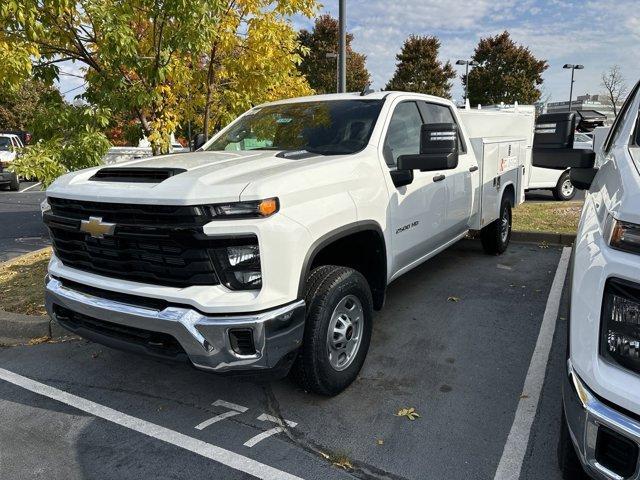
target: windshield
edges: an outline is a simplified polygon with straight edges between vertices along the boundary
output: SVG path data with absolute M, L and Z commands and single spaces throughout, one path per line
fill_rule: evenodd
M 0 150 L 4 151 L 8 151 L 12 145 L 9 137 L 0 137 Z
M 206 148 L 211 151 L 232 150 L 305 150 L 310 152 L 329 155 L 354 153 L 362 149 L 367 145 L 384 100 L 353 100 L 316 101 L 272 105 L 255 109 L 240 119 L 226 132 Z

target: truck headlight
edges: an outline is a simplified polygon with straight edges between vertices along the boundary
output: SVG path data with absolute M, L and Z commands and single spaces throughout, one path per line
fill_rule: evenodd
M 206 205 L 210 216 L 214 219 L 219 219 L 258 218 L 271 216 L 279 210 L 279 202 L 277 198 L 270 198 L 262 200 L 235 202 L 224 204 Z
M 262 277 L 259 246 L 255 237 L 247 237 L 246 243 L 241 244 L 235 241 L 233 245 L 211 249 L 211 253 L 215 263 L 217 272 L 222 284 L 231 289 L 236 290 L 253 290 L 260 289 L 262 285 Z
M 640 225 L 617 220 L 611 216 L 607 219 L 606 233 L 609 245 L 615 249 L 632 253 L 640 254 Z
M 605 357 L 636 373 L 640 373 L 640 285 L 619 279 L 611 278 L 606 282 L 603 303 L 601 325 L 600 353 Z

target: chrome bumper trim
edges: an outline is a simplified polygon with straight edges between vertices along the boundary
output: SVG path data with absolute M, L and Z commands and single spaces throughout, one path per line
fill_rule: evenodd
M 237 370 L 261 370 L 274 368 L 283 357 L 300 346 L 303 338 L 305 315 L 305 302 L 302 300 L 264 312 L 235 315 L 206 315 L 187 307 L 170 306 L 161 310 L 123 303 L 99 297 L 65 287 L 59 279 L 47 277 L 45 303 L 50 317 L 56 319 L 53 307 L 57 305 L 98 320 L 171 335 L 178 341 L 196 368 L 221 372 Z M 228 331 L 235 328 L 252 329 L 256 353 L 252 355 L 239 355 L 231 348 Z
M 640 480 L 640 459 L 637 463 L 635 473 L 630 477 L 622 477 L 599 463 L 596 459 L 595 451 L 599 425 L 605 426 L 634 442 L 640 446 L 640 422 L 621 413 L 603 403 L 594 396 L 574 371 L 570 359 L 567 363 L 568 372 L 563 383 L 563 397 L 565 413 L 569 429 L 574 445 L 584 467 L 594 478 L 604 480 Z

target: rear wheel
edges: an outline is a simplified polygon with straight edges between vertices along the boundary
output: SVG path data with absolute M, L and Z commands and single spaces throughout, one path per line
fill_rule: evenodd
M 20 182 L 18 177 L 15 173 L 11 175 L 11 178 L 9 186 L 11 191 L 19 191 L 20 186 Z
M 372 296 L 366 279 L 357 271 L 347 267 L 331 266 L 321 266 L 312 272 L 307 282 L 305 296 L 307 311 L 303 344 L 292 370 L 293 377 L 304 389 L 323 395 L 332 396 L 341 392 L 355 380 L 364 362 L 369 346 L 372 327 L 373 305 Z
M 512 208 L 511 201 L 505 195 L 501 202 L 499 218 L 481 230 L 481 239 L 484 251 L 488 254 L 497 255 L 504 253 L 506 250 L 510 241 L 512 228 Z
M 566 417 L 564 411 L 564 407 L 562 407 L 561 424 L 561 429 L 557 448 L 558 464 L 564 480 L 586 480 L 589 478 L 584 471 L 572 441 L 567 424 Z
M 565 171 L 560 177 L 556 186 L 553 190 L 553 195 L 556 200 L 561 201 L 569 201 L 575 196 L 576 190 L 572 183 L 571 183 L 569 171 Z

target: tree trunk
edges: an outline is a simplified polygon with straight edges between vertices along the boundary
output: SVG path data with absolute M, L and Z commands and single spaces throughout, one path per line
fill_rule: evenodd
M 210 115 L 211 103 L 212 91 L 214 83 L 215 75 L 214 64 L 216 56 L 216 45 L 214 44 L 211 49 L 209 62 L 207 74 L 207 86 L 205 103 L 204 110 L 204 116 L 203 125 L 205 140 L 209 140 L 209 131 Z

